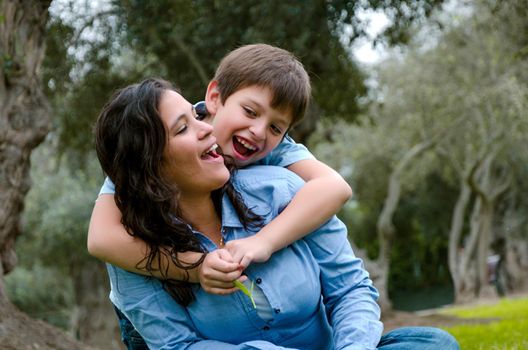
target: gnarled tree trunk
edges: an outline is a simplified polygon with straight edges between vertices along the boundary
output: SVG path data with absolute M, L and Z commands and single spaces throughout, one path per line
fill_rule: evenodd
M 51 1 L 1 0 L 0 24 L 0 242 L 1 278 L 12 270 L 16 263 L 14 247 L 15 238 L 20 234 L 20 219 L 25 196 L 30 187 L 29 168 L 31 151 L 43 141 L 50 128 L 49 108 L 41 87 L 38 74 L 44 54 L 44 34 L 48 16 L 48 8 Z M 5 297 L 3 282 L 0 286 L 0 296 Z
M 84 349 L 83 345 L 68 337 L 63 332 L 40 321 L 33 320 L 16 309 L 7 299 L 4 284 L 4 275 L 10 272 L 16 264 L 16 256 L 14 248 L 15 240 L 20 233 L 20 219 L 24 204 L 24 198 L 30 187 L 29 169 L 31 151 L 43 141 L 50 128 L 49 108 L 41 86 L 38 73 L 44 54 L 44 37 L 51 0 L 0 0 L 0 263 L 0 342 L 2 349 Z

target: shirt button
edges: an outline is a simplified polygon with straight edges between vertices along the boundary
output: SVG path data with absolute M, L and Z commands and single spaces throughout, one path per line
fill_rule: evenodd
M 270 328 L 269 326 L 265 326 L 264 325 L 263 330 L 267 331 L 271 329 Z
M 256 279 L 256 283 L 259 284 L 261 284 L 262 280 L 260 277 Z
M 282 311 L 281 310 L 277 308 L 273 310 L 275 311 L 274 312 L 277 314 L 278 314 Z

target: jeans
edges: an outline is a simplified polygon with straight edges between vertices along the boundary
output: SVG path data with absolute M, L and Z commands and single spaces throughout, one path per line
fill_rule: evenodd
M 378 345 L 378 350 L 437 350 L 459 350 L 460 348 L 458 343 L 454 337 L 447 332 L 438 328 L 428 327 L 401 327 L 387 333 L 388 334 L 383 335 Z
M 460 350 L 459 346 L 454 337 L 445 331 L 437 328 L 429 327 L 402 327 L 389 332 L 382 336 L 377 348 L 379 350 Z M 128 350 L 148 350 L 148 347 L 143 339 L 128 319 L 115 307 L 118 317 L 121 330 L 122 340 Z
M 134 327 L 130 321 L 126 317 L 118 308 L 114 306 L 118 319 L 121 332 L 121 339 L 125 346 L 129 350 L 150 350 L 141 336 Z

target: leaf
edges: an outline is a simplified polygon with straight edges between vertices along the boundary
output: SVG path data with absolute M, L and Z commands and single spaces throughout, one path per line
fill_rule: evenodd
M 256 305 L 254 299 L 252 295 L 254 284 L 255 283 L 251 282 L 251 291 L 247 289 L 245 285 L 238 280 L 234 280 L 236 281 L 233 281 L 233 285 L 238 288 L 246 295 L 250 298 L 251 301 L 254 308 L 256 309 Z

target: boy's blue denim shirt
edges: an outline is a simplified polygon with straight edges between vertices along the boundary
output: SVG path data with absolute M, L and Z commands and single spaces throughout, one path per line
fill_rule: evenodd
M 271 308 L 273 318 L 267 321 L 260 318 L 247 296 L 240 292 L 225 296 L 208 294 L 197 285 L 194 289 L 196 300 L 186 307 L 177 304 L 163 288 L 160 281 L 125 271 L 112 265 L 107 265 L 111 283 L 110 299 L 131 321 L 150 347 L 154 349 L 278 349 L 375 349 L 380 339 L 383 327 L 379 320 L 380 311 L 376 301 L 378 295 L 360 259 L 355 257 L 347 239 L 346 226 L 334 217 L 313 233 L 272 255 L 268 262 L 260 264 L 251 264 L 244 273 L 261 289 Z M 232 181 L 247 205 L 264 218 L 266 224 L 281 212 L 304 183 L 299 177 L 284 168 L 265 166 L 254 166 L 239 170 Z M 222 227 L 225 241 L 246 237 L 255 234 L 244 229 L 228 199 L 224 197 L 222 205 Z M 218 248 L 205 236 L 196 231 L 206 249 L 210 251 Z M 113 193 L 113 189 L 103 187 L 100 193 Z

